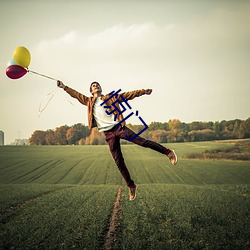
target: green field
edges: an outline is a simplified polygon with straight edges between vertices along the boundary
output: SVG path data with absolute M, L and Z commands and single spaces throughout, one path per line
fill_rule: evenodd
M 119 187 L 122 186 L 119 218 L 112 245 L 113 249 L 250 249 L 250 161 L 212 160 L 202 160 L 188 159 L 184 156 L 190 153 L 197 153 L 212 149 L 229 147 L 233 144 L 226 142 L 199 142 L 197 143 L 188 143 L 168 144 L 167 146 L 175 149 L 179 157 L 179 163 L 175 166 L 171 166 L 166 156 L 150 150 L 133 145 L 122 145 L 125 160 L 132 176 L 138 186 L 138 192 L 136 200 L 131 203 L 128 199 L 128 191 L 106 145 L 100 146 L 6 146 L 0 147 L 0 249 L 105 249 L 105 238 Z

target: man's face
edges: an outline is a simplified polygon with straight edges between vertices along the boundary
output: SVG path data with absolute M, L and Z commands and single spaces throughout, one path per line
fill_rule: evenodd
M 92 94 L 100 92 L 101 94 L 102 91 L 101 86 L 97 83 L 93 83 L 91 86 L 91 92 Z

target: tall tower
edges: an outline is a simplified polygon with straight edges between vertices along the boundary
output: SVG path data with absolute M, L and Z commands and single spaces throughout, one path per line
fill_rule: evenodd
M 0 131 L 0 146 L 4 145 L 4 132 L 2 131 Z

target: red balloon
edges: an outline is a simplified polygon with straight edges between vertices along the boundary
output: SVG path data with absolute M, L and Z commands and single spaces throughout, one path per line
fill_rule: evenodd
M 18 65 L 11 65 L 9 66 L 8 66 L 6 70 L 6 74 L 9 78 L 13 79 L 17 79 L 22 77 L 23 76 L 27 73 L 27 70 L 24 68 Z

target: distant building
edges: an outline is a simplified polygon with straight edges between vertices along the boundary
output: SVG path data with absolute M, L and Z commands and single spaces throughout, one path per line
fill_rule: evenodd
M 4 145 L 4 132 L 2 131 L 0 131 L 0 146 Z

